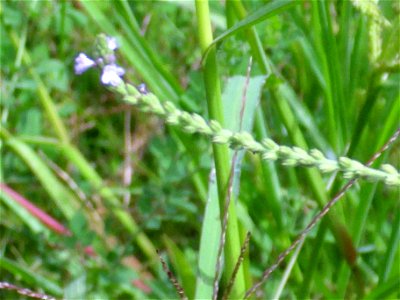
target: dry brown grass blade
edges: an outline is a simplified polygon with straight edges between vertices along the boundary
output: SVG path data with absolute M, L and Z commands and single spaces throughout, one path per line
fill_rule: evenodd
M 168 267 L 165 261 L 162 257 L 159 250 L 156 250 L 162 265 L 163 269 L 167 275 L 171 283 L 172 283 L 176 290 L 181 300 L 188 300 L 188 298 L 185 293 L 182 287 L 179 283 L 177 279 L 172 272 Z
M 19 294 L 25 296 L 32 298 L 40 299 L 45 300 L 55 300 L 57 299 L 52 296 L 51 296 L 41 293 L 35 292 L 29 289 L 16 286 L 16 285 L 6 282 L 2 281 L 1 283 L 0 281 L 0 289 L 10 290 L 15 291 Z
M 237 262 L 236 263 L 235 267 L 229 282 L 225 290 L 222 298 L 223 300 L 227 300 L 233 286 L 234 280 L 235 282 L 236 275 L 239 269 L 239 268 L 243 261 L 245 253 L 248 247 L 251 235 L 251 233 L 249 232 L 247 232 L 245 240 L 241 248 L 240 254 Z

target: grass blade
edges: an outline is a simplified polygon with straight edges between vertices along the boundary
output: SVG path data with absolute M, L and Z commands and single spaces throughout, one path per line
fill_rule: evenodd
M 35 289 L 42 288 L 47 292 L 55 296 L 59 297 L 63 295 L 63 289 L 55 283 L 47 279 L 36 272 L 32 272 L 27 268 L 14 261 L 0 255 L 0 265 L 1 269 L 6 270 L 11 273 L 16 277 L 20 277 L 24 281 L 31 285 Z
M 224 39 L 240 31 L 250 27 L 264 20 L 290 8 L 295 5 L 300 3 L 292 0 L 277 0 L 267 4 L 261 8 L 250 14 L 239 22 L 224 32 L 212 41 L 205 52 L 203 54 L 203 60 L 205 60 L 207 55 L 209 54 L 212 47 L 219 42 Z
M 79 208 L 80 206 L 75 196 L 63 185 L 42 160 L 28 145 L 15 138 L 10 135 L 5 133 L 5 129 L 1 129 L 2 138 L 6 141 L 7 146 L 10 147 L 13 152 L 20 157 L 36 176 L 49 195 L 51 200 L 52 200 L 68 220 L 70 219 Z

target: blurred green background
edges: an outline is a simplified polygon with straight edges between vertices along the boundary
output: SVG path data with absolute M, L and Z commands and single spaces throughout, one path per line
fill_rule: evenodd
M 207 116 L 200 47 L 197 37 L 197 24 L 194 2 L 188 1 L 2 1 L 0 5 L 1 25 L 1 197 L 0 280 L 65 299 L 165 299 L 178 297 L 154 250 L 159 249 L 188 294 L 193 298 L 194 293 L 205 205 L 212 184 L 209 180 L 212 158 L 211 141 L 165 126 L 162 120 L 129 107 L 100 84 L 98 70 L 90 70 L 79 77 L 73 73 L 74 59 L 79 52 L 91 53 L 97 33 L 116 36 L 120 44 L 117 63 L 126 69 L 125 79 L 135 84 L 145 83 L 160 99 L 173 101 L 185 110 Z M 280 144 L 297 146 L 302 138 L 306 146 L 319 149 L 333 159 L 343 155 L 365 162 L 383 145 L 399 126 L 400 100 L 399 95 L 400 7 L 397 1 L 379 1 L 378 16 L 358 8 L 351 1 L 304 1 L 285 11 L 258 23 L 255 27 L 263 53 L 268 57 L 274 73 L 279 75 L 279 82 L 269 81 L 258 89 L 261 103 L 255 114 L 261 114 L 262 126 L 256 124 L 254 134 L 259 138 L 267 134 Z M 381 184 L 360 181 L 346 193 L 334 211 L 347 231 L 358 254 L 355 269 L 348 267 L 326 222 L 317 230 L 311 232 L 295 262 L 291 277 L 284 278 L 286 263 L 272 275 L 258 298 L 269 299 L 277 295 L 284 299 L 394 299 L 399 297 L 400 233 L 399 190 L 387 188 Z M 290 243 L 318 211 L 322 203 L 333 196 L 346 181 L 340 176 L 307 175 L 305 169 L 263 164 L 257 156 L 246 154 L 240 165 L 241 175 L 236 187 L 238 191 L 238 217 L 244 229 L 253 233 L 247 261 L 251 276 L 256 279 Z M 234 76 L 245 76 L 252 53 L 247 27 L 217 44 L 217 57 L 223 91 Z M 210 1 L 211 19 L 215 38 L 239 21 L 233 6 L 222 1 Z M 4 189 L 6 185 L 65 226 L 64 233 L 53 232 Z M 399 143 L 397 142 L 373 164 L 389 163 L 399 168 Z M 242 1 L 247 12 L 255 12 L 271 1 Z M 250 76 L 266 75 L 263 65 L 254 57 Z M 0 296 L 5 299 L 26 299 L 13 291 L 1 289 Z M 224 93 L 225 106 L 238 93 Z

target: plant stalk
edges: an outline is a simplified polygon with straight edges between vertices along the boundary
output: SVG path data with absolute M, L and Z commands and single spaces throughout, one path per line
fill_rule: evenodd
M 204 79 L 206 91 L 208 111 L 210 119 L 218 121 L 220 124 L 224 124 L 220 82 L 218 75 L 218 70 L 216 52 L 215 47 L 210 51 L 204 66 Z M 226 242 L 224 251 L 225 257 L 225 269 L 223 275 L 225 282 L 229 279 L 235 267 L 235 263 L 239 256 L 241 247 L 237 216 L 234 202 L 231 201 L 228 209 L 229 217 L 226 234 Z M 229 156 L 229 150 L 227 145 L 221 145 L 213 144 L 213 149 L 218 189 L 218 193 L 221 223 L 222 223 L 230 171 Z M 198 30 L 200 46 L 203 54 L 206 50 L 213 41 L 209 10 L 208 1 L 204 0 L 196 0 L 196 12 L 198 20 Z M 244 294 L 245 288 L 244 276 L 242 267 L 240 267 L 232 289 L 231 298 L 239 298 Z

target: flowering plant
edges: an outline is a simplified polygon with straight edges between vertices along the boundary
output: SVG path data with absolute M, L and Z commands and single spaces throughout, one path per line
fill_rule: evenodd
M 102 67 L 101 82 L 112 90 L 120 94 L 126 102 L 135 105 L 143 111 L 155 114 L 165 119 L 167 123 L 178 126 L 185 131 L 192 133 L 200 133 L 210 137 L 214 143 L 226 144 L 235 149 L 242 149 L 261 155 L 263 159 L 271 161 L 280 161 L 287 166 L 317 167 L 322 173 L 343 172 L 345 178 L 350 179 L 359 177 L 374 181 L 383 181 L 386 185 L 395 186 L 400 186 L 400 175 L 394 167 L 388 164 L 383 164 L 379 170 L 368 167 L 359 162 L 346 157 L 341 157 L 336 161 L 325 157 L 322 152 L 316 149 L 306 151 L 298 147 L 281 146 L 270 139 L 266 139 L 260 142 L 256 141 L 251 134 L 244 132 L 232 132 L 221 127 L 219 123 L 213 120 L 208 122 L 198 115 L 179 110 L 173 103 L 168 101 L 163 103 L 153 94 L 148 92 L 144 84 L 141 84 L 137 87 L 123 81 L 122 77 L 125 73 L 124 69 L 115 63 L 116 59 L 114 52 L 118 47 L 116 39 L 102 34 L 98 37 L 96 46 L 98 58 L 94 60 L 90 58 L 84 53 L 80 53 L 75 60 L 75 73 L 80 74 L 93 67 Z
M 115 63 L 116 60 L 114 52 L 118 47 L 117 38 L 100 35 L 98 39 L 98 53 L 99 57 L 95 60 L 91 59 L 84 53 L 79 53 L 75 60 L 75 67 L 74 65 L 75 74 L 80 75 L 87 71 L 89 69 L 98 66 L 103 69 L 101 77 L 101 82 L 105 85 L 115 86 L 113 87 L 119 86 L 123 82 L 122 77 L 125 73 L 124 69 L 116 64 Z

